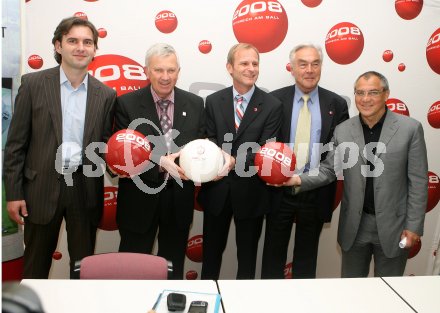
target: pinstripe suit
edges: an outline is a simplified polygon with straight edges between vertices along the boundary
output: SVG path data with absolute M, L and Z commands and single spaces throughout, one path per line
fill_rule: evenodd
M 65 181 L 55 168 L 56 152 L 62 141 L 62 115 L 60 89 L 60 66 L 49 69 L 24 75 L 15 102 L 15 109 L 10 128 L 4 154 L 4 179 L 7 201 L 25 200 L 29 216 L 25 220 L 25 261 L 24 276 L 31 278 L 43 278 L 48 276 L 52 254 L 56 246 L 60 224 L 67 211 L 70 215 L 66 220 L 67 231 L 75 234 L 74 227 L 86 221 L 91 227 L 72 238 L 68 238 L 70 256 L 72 261 L 85 255 L 93 253 L 96 228 L 100 218 L 103 204 L 103 177 L 86 177 L 81 173 L 73 173 L 74 185 L 66 198 L 63 191 L 66 187 Z M 111 134 L 114 101 L 116 96 L 115 92 L 89 75 L 88 79 L 87 102 L 84 129 L 83 145 L 83 166 L 90 165 L 96 167 L 84 152 L 85 148 L 92 142 L 101 142 Z M 84 236 L 91 240 L 91 245 L 84 243 Z M 72 207 L 80 211 L 72 211 Z M 64 203 L 61 209 L 61 199 Z M 92 235 L 82 235 L 88 232 Z

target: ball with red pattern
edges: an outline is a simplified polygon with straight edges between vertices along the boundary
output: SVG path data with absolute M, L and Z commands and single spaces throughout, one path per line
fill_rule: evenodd
M 383 53 L 382 57 L 385 62 L 390 62 L 393 58 L 393 52 L 390 50 L 385 50 Z
M 396 0 L 395 3 L 395 8 L 396 12 L 402 19 L 409 20 L 416 18 L 420 13 L 423 7 L 423 0 Z
M 206 40 L 203 40 L 199 42 L 198 48 L 201 53 L 205 54 L 209 53 L 212 49 L 212 45 L 210 41 Z
M 286 67 L 285 67 L 288 72 L 291 72 L 291 64 L 289 61 L 286 65 Z
M 151 150 L 151 146 L 148 139 L 141 133 L 135 130 L 129 129 L 122 129 L 112 135 L 107 143 L 108 148 L 105 154 L 105 159 L 108 166 L 115 172 L 121 175 L 137 175 L 142 172 L 148 166 Z
M 168 10 L 163 10 L 156 15 L 155 20 L 155 25 L 158 30 L 163 33 L 167 34 L 172 32 L 176 29 L 178 25 L 178 21 L 176 15 L 172 12 Z
M 28 65 L 33 69 L 40 69 L 43 65 L 43 59 L 38 55 L 34 54 L 30 56 L 29 55 L 28 61 Z
M 289 147 L 289 146 L 281 142 L 269 142 L 260 148 L 255 155 L 254 163 L 257 168 L 257 172 L 260 178 L 266 182 L 272 184 L 281 184 L 287 181 L 292 176 L 295 169 L 296 162 L 296 158 L 293 152 Z
M 440 180 L 439 178 L 434 172 L 428 171 L 428 196 L 426 212 L 432 211 L 431 210 L 435 207 L 436 207 L 439 202 L 440 198 Z
M 343 65 L 352 63 L 358 59 L 362 53 L 364 46 L 364 37 L 362 31 L 355 24 L 348 22 L 341 22 L 332 27 L 327 34 L 325 41 L 325 46 L 328 56 L 336 63 Z
M 302 3 L 306 6 L 312 8 L 316 7 L 321 4 L 322 0 L 301 0 Z
M 62 257 L 62 253 L 58 251 L 55 251 L 52 256 L 53 259 L 56 260 L 60 260 Z
M 426 48 L 426 55 L 427 61 L 430 67 L 435 73 L 440 74 L 440 28 L 438 28 L 431 36 L 429 40 L 428 41 Z
M 117 197 L 118 187 L 112 186 L 104 186 L 104 204 L 102 216 L 98 228 L 103 230 L 110 231 L 117 230 L 118 228 L 116 221 Z
M 75 15 L 73 16 L 86 20 L 88 20 L 88 15 L 87 17 L 86 13 L 82 12 L 77 12 L 73 14 Z
M 252 44 L 258 49 L 260 53 L 265 53 L 273 50 L 279 46 L 284 41 L 288 28 L 288 18 L 285 10 L 281 4 L 275 0 L 270 1 L 266 0 L 257 1 L 253 0 L 244 0 L 239 4 L 234 12 L 232 20 L 232 26 L 234 34 L 238 42 L 243 43 L 248 43 Z
M 393 112 L 408 116 L 410 116 L 409 110 L 404 102 L 398 99 L 394 98 L 388 98 L 386 102 L 386 104 L 389 110 L 393 111 Z
M 400 63 L 398 66 L 398 70 L 401 72 L 405 71 L 406 67 L 407 66 L 403 63 Z
M 142 66 L 135 61 L 127 57 L 120 55 L 107 54 L 107 55 L 96 56 L 92 62 L 89 65 L 88 69 L 90 74 L 108 86 L 114 89 L 119 96 L 132 91 L 141 89 L 149 84 L 149 82 Z
M 440 101 L 436 101 L 436 102 L 432 104 L 428 112 L 427 117 L 429 123 L 432 127 L 436 128 L 440 128 Z
M 191 261 L 200 263 L 201 261 L 202 263 L 203 255 L 203 235 L 196 235 L 190 238 L 189 237 L 187 244 L 186 255 Z
M 419 252 L 421 248 L 422 244 L 422 243 L 423 242 L 420 241 L 416 242 L 410 250 L 409 252 L 408 259 L 410 259 L 416 256 Z
M 189 272 L 188 270 L 185 276 L 187 280 L 196 280 L 198 276 L 198 272 L 193 270 L 189 270 Z
M 100 28 L 96 31 L 98 31 L 98 34 L 99 38 L 105 38 L 107 35 L 107 30 L 104 28 Z

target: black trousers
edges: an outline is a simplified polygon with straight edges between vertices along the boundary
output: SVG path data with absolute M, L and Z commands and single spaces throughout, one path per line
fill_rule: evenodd
M 176 209 L 174 205 L 172 188 L 180 188 L 173 183 L 168 183 L 167 187 L 160 191 L 158 207 L 149 228 L 145 228 L 145 232 L 141 233 L 134 232 L 129 229 L 119 228 L 121 239 L 119 249 L 120 252 L 131 252 L 151 254 L 157 234 L 158 242 L 158 255 L 172 262 L 173 266 L 173 279 L 183 279 L 184 271 L 184 266 L 185 256 L 189 231 L 189 226 L 183 228 L 177 224 L 176 215 Z M 152 209 L 150 208 L 139 208 L 142 209 Z
M 262 278 L 273 279 L 280 279 L 284 278 L 284 269 L 286 262 L 289 243 L 293 222 L 296 222 L 292 266 L 293 278 L 315 278 L 316 274 L 317 258 L 320 234 L 323 226 L 323 221 L 318 217 L 317 210 L 314 204 L 314 197 L 313 193 L 306 192 L 293 195 L 285 191 L 280 207 L 274 209 L 271 213 L 266 216 L 266 224 L 265 237 L 262 266 Z
M 229 230 L 233 215 L 232 205 L 229 198 L 225 206 L 220 215 L 216 216 L 204 210 L 203 227 L 203 259 L 201 279 L 211 279 L 215 280 L 219 278 L 223 255 L 227 242 Z M 263 216 L 259 217 L 246 219 L 238 219 L 234 218 L 236 233 L 236 240 L 238 267 L 236 279 L 254 279 L 255 277 L 257 250 L 258 252 L 258 243 L 261 233 L 263 220 Z
M 72 174 L 73 186 L 67 186 L 63 176 L 60 177 L 60 196 L 54 218 L 47 224 L 43 225 L 33 223 L 25 217 L 24 238 L 25 247 L 24 254 L 24 265 L 23 278 L 34 279 L 44 279 L 48 278 L 50 269 L 52 262 L 52 256 L 57 246 L 60 229 L 63 219 L 65 220 L 67 236 L 68 250 L 70 258 L 70 278 L 74 277 L 73 272 L 75 262 L 94 253 L 97 226 L 92 224 L 88 213 L 85 207 L 84 198 L 85 190 L 84 177 L 82 172 L 76 172 Z

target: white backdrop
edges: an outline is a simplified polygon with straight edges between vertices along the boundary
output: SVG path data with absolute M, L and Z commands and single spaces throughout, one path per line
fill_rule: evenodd
M 290 50 L 299 43 L 312 42 L 322 46 L 325 54 L 320 85 L 344 96 L 349 101 L 351 117 L 357 114 L 353 97 L 353 84 L 358 75 L 368 70 L 380 71 L 390 80 L 391 98 L 400 99 L 394 106 L 398 109 L 406 107 L 412 117 L 422 122 L 428 146 L 429 171 L 439 175 L 440 169 L 438 137 L 440 124 L 440 108 L 433 111 L 430 124 L 426 116 L 431 106 L 440 100 L 440 0 L 357 1 L 335 0 L 281 0 L 277 1 L 227 0 L 218 1 L 180 0 L 147 1 L 125 0 L 28 0 L 23 4 L 24 16 L 23 57 L 24 73 L 55 66 L 51 41 L 55 28 L 61 19 L 74 14 L 86 16 L 100 31 L 99 48 L 92 73 L 122 94 L 128 89 L 138 88 L 145 85 L 145 78 L 136 71 L 144 64 L 145 53 L 149 46 L 157 42 L 167 42 L 175 47 L 180 57 L 181 71 L 178 87 L 205 96 L 232 83 L 225 67 L 227 52 L 232 45 L 244 39 L 257 45 L 261 52 L 260 75 L 257 85 L 268 91 L 292 84 L 293 80 L 286 67 Z M 440 234 L 440 210 L 438 205 L 426 214 L 425 230 L 420 251 L 408 261 L 406 274 L 424 275 L 430 274 L 434 265 L 434 252 L 437 248 Z M 340 252 L 336 240 L 337 223 L 340 209 L 336 208 L 331 223 L 325 225 L 320 242 L 317 277 L 340 277 Z M 202 211 L 196 210 L 191 231 L 186 262 L 187 279 L 195 279 L 201 270 Z M 232 226 L 220 278 L 234 278 L 236 269 L 234 229 Z M 63 228 L 58 250 L 64 256 L 53 263 L 51 278 L 68 278 L 68 256 L 66 246 L 66 235 Z M 99 230 L 96 252 L 116 251 L 119 243 L 118 231 Z M 440 197 L 439 178 L 433 175 L 431 192 Z M 199 50 L 199 42 L 208 40 L 212 46 L 211 52 L 203 53 Z M 123 79 L 124 64 L 130 64 L 131 76 Z M 262 250 L 261 238 L 257 269 L 259 274 Z M 385 50 L 392 50 L 393 58 L 388 61 Z M 107 177 L 107 186 L 118 184 Z M 148 209 L 140 203 L 139 210 Z M 291 260 L 292 248 L 287 261 Z M 165 10 L 173 13 L 161 14 Z M 112 206 L 109 199 L 107 209 Z

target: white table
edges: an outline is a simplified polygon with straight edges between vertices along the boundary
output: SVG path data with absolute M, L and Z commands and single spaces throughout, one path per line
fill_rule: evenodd
M 322 279 L 288 280 L 219 280 L 218 282 L 226 313 L 252 313 L 307 312 L 314 313 L 331 312 L 344 313 L 379 312 L 396 313 L 415 312 L 380 278 L 360 278 L 358 279 Z
M 180 281 L 172 280 L 163 281 L 153 280 L 56 280 L 52 279 L 48 280 L 34 280 L 24 279 L 21 284 L 28 286 L 35 290 L 39 296 L 46 313 L 139 313 L 146 313 L 154 304 L 159 294 L 165 289 L 206 293 L 218 293 L 217 287 L 215 281 L 209 280 Z M 219 312 L 223 312 L 221 308 Z
M 440 294 L 440 276 L 407 276 L 405 277 L 384 277 L 383 279 L 415 310 L 420 313 L 436 313 L 440 312 L 440 304 L 439 300 Z

